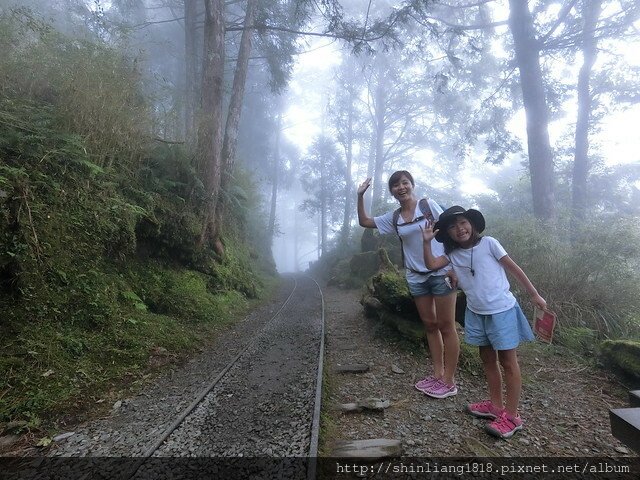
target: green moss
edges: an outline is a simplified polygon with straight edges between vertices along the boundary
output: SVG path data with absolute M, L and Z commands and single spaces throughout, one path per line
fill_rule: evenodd
M 558 344 L 562 345 L 578 353 L 592 355 L 597 351 L 598 343 L 598 333 L 594 330 L 584 327 L 579 327 L 563 326 L 554 333 L 554 338 Z
M 154 348 L 163 347 L 176 356 L 187 354 L 212 336 L 219 326 L 234 320 L 253 299 L 268 294 L 276 280 L 268 276 L 275 273 L 258 189 L 248 174 L 236 168 L 231 192 L 234 220 L 223 229 L 224 259 L 216 258 L 210 250 L 196 245 L 203 223 L 204 189 L 190 155 L 181 146 L 148 145 L 148 135 L 140 135 L 140 128 L 152 119 L 145 115 L 143 91 L 121 54 L 104 45 L 73 41 L 35 29 L 36 21 L 12 25 L 13 18 L 0 15 L 0 35 L 6 48 L 0 55 L 0 198 L 0 313 L 0 422 L 27 418 L 31 424 L 80 400 L 96 397 L 124 378 L 140 376 L 148 369 L 149 354 Z M 13 48 L 22 44 L 29 37 L 31 56 L 17 55 Z M 74 72 L 82 72 L 87 85 L 74 81 Z M 99 91 L 86 87 L 99 84 Z
M 392 311 L 412 314 L 417 313 L 414 302 L 410 294 L 405 278 L 396 271 L 389 269 L 378 272 L 372 279 L 372 284 L 374 292 L 374 296 L 380 300 L 385 307 Z
M 640 341 L 632 340 L 605 340 L 600 347 L 602 357 L 606 365 L 623 370 L 626 373 L 636 378 L 640 378 Z
M 385 310 L 380 310 L 378 313 L 379 318 L 384 322 L 399 332 L 403 337 L 413 344 L 420 345 L 424 344 L 425 340 L 425 333 L 424 328 L 421 323 L 414 318 L 409 318 L 395 314 Z

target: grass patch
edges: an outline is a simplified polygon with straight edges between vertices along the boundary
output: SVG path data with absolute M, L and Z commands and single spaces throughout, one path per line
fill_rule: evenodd
M 337 432 L 335 423 L 332 418 L 332 414 L 329 410 L 334 405 L 330 405 L 330 401 L 335 391 L 335 387 L 333 383 L 333 379 L 327 368 L 324 368 L 322 382 L 322 406 L 320 416 L 320 426 L 318 452 L 318 456 L 330 456 L 332 447 L 331 439 L 337 438 Z
M 205 280 L 198 272 L 165 270 L 156 266 L 150 270 L 139 269 L 133 278 L 155 278 L 157 283 L 133 290 L 132 282 L 120 297 L 121 301 L 111 308 L 118 312 L 98 328 L 87 328 L 86 324 L 60 321 L 40 321 L 36 328 L 32 325 L 14 325 L 12 337 L 2 340 L 3 355 L 0 359 L 2 402 L 0 406 L 0 422 L 26 420 L 25 429 L 44 425 L 43 419 L 60 414 L 66 410 L 95 402 L 116 385 L 121 386 L 151 372 L 150 357 L 153 350 L 161 347 L 177 359 L 186 356 L 204 343 L 209 342 L 222 327 L 240 318 L 250 308 L 270 295 L 277 284 L 275 280 L 269 280 L 261 290 L 261 299 L 248 300 L 239 292 L 212 292 L 207 289 Z M 163 305 L 171 305 L 170 312 L 156 313 L 144 303 L 152 297 L 149 291 L 163 294 Z M 166 282 L 176 286 L 165 290 L 153 290 Z
M 472 374 L 474 376 L 484 376 L 484 373 L 478 347 L 470 345 L 462 340 L 460 342 L 460 353 L 458 363 L 458 370 Z

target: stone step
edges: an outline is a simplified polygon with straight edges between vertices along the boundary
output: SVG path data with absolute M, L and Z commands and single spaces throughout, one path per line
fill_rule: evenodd
M 369 365 L 365 364 L 347 364 L 343 365 L 337 365 L 335 369 L 335 373 L 364 373 L 369 371 Z
M 402 445 L 400 440 L 392 439 L 376 438 L 378 439 L 358 440 L 345 440 L 336 442 L 334 449 L 331 456 L 341 458 L 365 458 L 369 460 L 388 458 L 393 458 L 401 456 L 402 452 Z
M 361 412 L 365 410 L 374 411 L 383 411 L 390 406 L 390 401 L 377 398 L 368 398 L 363 400 L 355 400 L 357 402 L 340 404 L 338 408 L 343 412 L 348 413 L 354 413 Z
M 640 408 L 623 408 L 619 409 L 610 409 L 610 419 L 611 431 L 614 437 L 633 450 L 640 453 Z

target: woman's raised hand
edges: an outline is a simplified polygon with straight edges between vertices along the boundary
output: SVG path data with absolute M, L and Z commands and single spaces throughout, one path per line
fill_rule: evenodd
M 371 177 L 370 177 L 365 180 L 365 181 L 361 183 L 357 190 L 357 194 L 362 196 L 369 187 L 371 183 Z

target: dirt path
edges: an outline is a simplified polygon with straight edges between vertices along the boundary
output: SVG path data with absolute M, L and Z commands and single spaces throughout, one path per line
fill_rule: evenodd
M 326 353 L 325 368 L 328 373 L 328 397 L 323 406 L 330 419 L 324 426 L 325 435 L 321 451 L 323 455 L 330 455 L 336 440 L 391 438 L 403 440 L 403 455 L 420 457 L 433 456 L 513 456 L 536 457 L 542 456 L 603 457 L 633 455 L 610 432 L 608 409 L 627 406 L 627 391 L 604 372 L 587 366 L 565 349 L 536 342 L 520 348 L 519 352 L 523 381 L 521 415 L 525 423 L 524 429 L 509 440 L 496 439 L 484 431 L 485 420 L 476 419 L 463 411 L 467 403 L 481 400 L 488 397 L 481 368 L 462 368 L 457 375 L 459 394 L 443 400 L 432 399 L 414 389 L 414 383 L 431 371 L 425 348 L 412 348 L 389 328 L 364 317 L 357 290 L 347 291 L 328 286 L 325 290 L 326 314 Z M 343 413 L 335 409 L 339 405 L 368 397 L 376 397 L 390 400 L 392 406 L 382 413 Z M 369 372 L 358 374 L 342 374 L 334 372 L 337 365 L 349 363 L 364 363 L 370 366 Z M 399 367 L 404 373 L 394 373 L 391 366 Z

